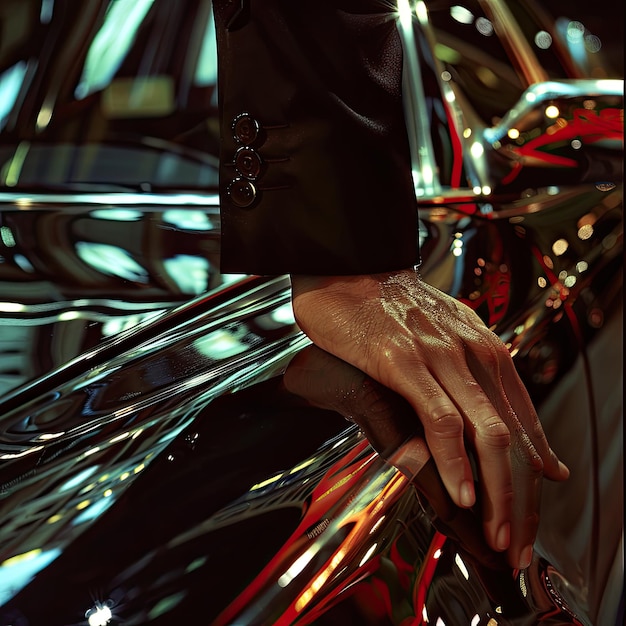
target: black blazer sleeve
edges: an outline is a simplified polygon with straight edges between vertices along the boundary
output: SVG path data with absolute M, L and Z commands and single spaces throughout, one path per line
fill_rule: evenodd
M 387 0 L 214 0 L 218 53 L 218 92 L 221 128 L 220 187 L 222 230 L 221 271 L 257 274 L 363 274 L 402 269 L 418 263 L 417 210 L 401 94 L 402 50 L 394 15 Z

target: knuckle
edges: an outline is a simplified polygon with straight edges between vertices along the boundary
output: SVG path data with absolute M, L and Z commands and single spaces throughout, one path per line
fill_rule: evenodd
M 455 406 L 451 404 L 442 404 L 437 407 L 431 409 L 429 413 L 430 429 L 436 436 L 444 438 L 452 438 L 461 437 L 464 429 L 462 419 Z
M 544 462 L 541 456 L 526 433 L 523 431 L 517 436 L 515 448 L 513 454 L 519 464 L 526 469 L 526 471 L 532 474 L 539 475 L 543 473 L 544 466 Z
M 521 462 L 529 473 L 538 475 L 543 473 L 544 467 L 544 463 L 540 455 L 538 454 L 533 446 L 524 446 L 521 456 Z
M 477 439 L 485 445 L 489 447 L 500 449 L 505 449 L 511 447 L 511 434 L 509 429 L 505 423 L 496 415 L 494 415 L 479 424 L 476 430 Z

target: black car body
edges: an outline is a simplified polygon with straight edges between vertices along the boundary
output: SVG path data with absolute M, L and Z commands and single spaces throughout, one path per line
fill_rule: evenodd
M 610 60 L 590 51 L 595 40 L 579 18 L 563 21 L 532 2 L 431 3 L 399 4 L 407 62 L 407 117 L 413 148 L 424 279 L 472 306 L 509 347 L 553 447 L 573 471 L 569 482 L 543 485 L 541 523 L 533 563 L 526 571 L 511 570 L 484 546 L 475 516 L 451 507 L 430 464 L 411 477 L 396 469 L 404 432 L 394 422 L 404 409 L 381 388 L 373 396 L 361 373 L 314 348 L 294 323 L 287 277 L 226 276 L 219 273 L 219 214 L 216 173 L 215 70 L 210 1 L 79 2 L 13 1 L 0 7 L 4 39 L 0 45 L 0 552 L 0 625 L 22 626 L 85 624 L 352 624 L 376 625 L 619 624 L 623 620 L 622 259 L 623 80 Z M 388 437 L 367 429 L 374 402 L 390 406 Z M 337 412 L 336 397 L 348 398 Z

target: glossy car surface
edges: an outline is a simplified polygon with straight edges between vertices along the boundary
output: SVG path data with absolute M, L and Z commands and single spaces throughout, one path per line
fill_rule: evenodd
M 139 624 L 357 624 L 371 625 L 619 624 L 623 619 L 622 237 L 623 82 L 601 54 L 576 54 L 572 32 L 534 3 L 468 2 L 455 17 L 448 3 L 399 7 L 407 57 L 407 114 L 414 150 L 424 279 L 472 306 L 509 346 L 553 447 L 573 471 L 568 483 L 543 485 L 542 518 L 533 564 L 524 571 L 511 570 L 483 544 L 477 516 L 451 506 L 430 463 L 408 475 L 401 455 L 414 418 L 399 399 L 310 344 L 293 322 L 287 277 L 223 276 L 219 271 L 219 209 L 216 195 L 215 70 L 209 1 L 28 2 L 3 2 L 0 21 L 13 34 L 0 48 L 0 625 Z M 551 35 L 554 46 L 535 46 L 538 31 Z M 593 34 L 568 21 L 585 42 Z

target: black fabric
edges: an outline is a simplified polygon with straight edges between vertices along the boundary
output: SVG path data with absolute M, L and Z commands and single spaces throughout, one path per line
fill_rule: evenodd
M 222 228 L 221 271 L 260 274 L 361 274 L 406 268 L 418 263 L 417 211 L 401 95 L 402 48 L 391 3 L 366 0 L 214 0 L 218 47 L 218 88 L 221 122 L 220 177 Z M 231 124 L 244 113 L 260 124 L 258 137 L 238 134 Z M 233 164 L 237 150 L 243 150 L 238 167 Z M 235 178 L 240 180 L 229 192 L 229 186 Z

